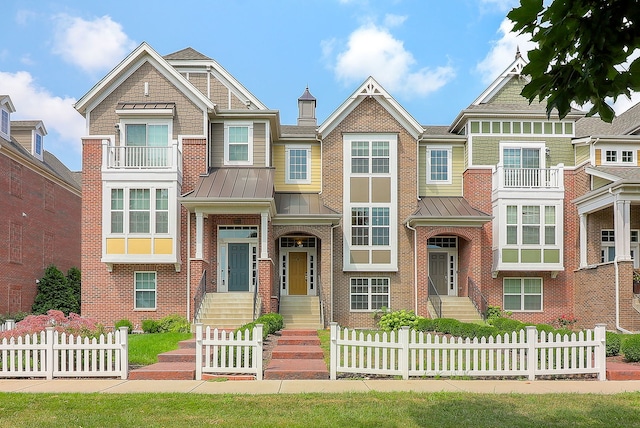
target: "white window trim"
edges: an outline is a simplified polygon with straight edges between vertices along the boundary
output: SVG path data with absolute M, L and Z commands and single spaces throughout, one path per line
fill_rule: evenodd
M 522 149 L 538 149 L 540 152 L 540 157 L 539 155 L 540 163 L 539 168 L 541 169 L 546 168 L 546 151 L 545 153 L 546 143 L 544 142 L 521 142 L 506 141 L 500 142 L 499 153 L 500 165 L 504 165 L 504 150 L 508 148 L 513 149 L 513 148 Z
M 44 135 L 40 132 L 36 130 L 33 131 L 32 143 L 33 147 L 32 152 L 36 158 L 40 159 L 41 160 L 43 159 L 44 145 Z M 37 152 L 37 145 L 36 141 L 38 136 L 40 136 L 40 152 Z
M 158 287 L 158 275 L 156 271 L 134 271 L 133 285 L 133 303 L 134 311 L 157 311 Z M 155 282 L 154 295 L 154 304 L 153 308 L 138 308 L 136 305 L 136 294 L 138 291 L 136 287 L 137 286 L 136 281 L 136 275 L 139 273 L 152 273 L 155 275 L 154 284 Z M 148 290 L 139 290 L 142 291 L 150 291 Z
M 452 146 L 434 146 L 427 146 L 426 151 L 426 162 L 427 166 L 426 175 L 426 180 L 427 184 L 452 184 Z M 432 179 L 431 172 L 431 152 L 435 150 L 438 151 L 447 151 L 447 180 L 440 180 Z
M 387 280 L 387 303 L 388 301 L 387 309 L 390 309 L 391 303 L 391 282 L 389 277 L 351 277 L 349 280 L 349 308 L 350 312 L 367 313 L 378 311 L 380 309 L 372 309 L 372 291 L 371 280 L 376 279 L 383 279 Z M 367 294 L 368 300 L 367 304 L 369 309 L 352 309 L 353 300 L 352 302 L 353 294 L 351 291 L 351 281 L 355 279 L 363 279 L 367 280 L 368 288 Z M 376 295 L 380 295 L 380 293 L 376 293 Z
M 311 184 L 311 145 L 285 145 L 285 160 L 286 164 L 285 173 L 285 184 Z M 306 150 L 307 165 L 307 169 L 306 173 L 307 177 L 306 179 L 291 179 L 290 176 L 290 150 Z
M 504 277 L 503 280 L 503 287 L 502 294 L 503 300 L 502 304 L 506 311 L 522 313 L 537 313 L 544 312 L 544 279 L 541 277 Z M 540 280 L 541 289 L 540 294 L 540 310 L 530 310 L 524 309 L 524 295 L 523 281 L 526 279 L 535 279 Z M 521 291 L 520 295 L 521 299 L 521 310 L 507 309 L 505 307 L 505 292 L 504 287 L 506 279 L 517 279 L 521 280 Z M 532 293 L 527 295 L 533 295 Z
M 253 149 L 254 145 L 253 132 L 253 122 L 225 122 L 224 127 L 224 165 L 253 165 Z M 248 161 L 229 161 L 229 127 L 248 127 Z
M 601 165 L 626 166 L 637 166 L 637 149 L 631 147 L 609 146 L 600 146 L 599 148 L 601 151 Z M 632 153 L 632 162 L 622 162 L 622 151 L 628 151 Z M 606 155 L 607 151 L 611 151 L 616 152 L 616 162 L 608 161 Z
M 11 119 L 11 112 L 8 110 L 4 108 L 0 108 L 0 135 L 4 136 L 6 139 L 10 139 L 11 129 L 11 123 L 10 125 Z M 6 113 L 7 117 L 7 131 L 6 133 L 2 131 L 2 112 Z
M 173 118 L 160 118 L 140 117 L 138 118 L 124 118 L 120 119 L 118 126 L 119 134 L 119 140 L 121 145 L 125 145 L 126 141 L 126 125 L 168 125 L 168 130 L 167 147 L 171 146 L 173 139 Z M 148 139 L 145 143 L 145 147 L 148 143 Z

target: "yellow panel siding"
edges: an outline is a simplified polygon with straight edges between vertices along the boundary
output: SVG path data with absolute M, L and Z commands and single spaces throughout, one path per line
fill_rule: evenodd
M 595 152 L 595 165 L 597 166 L 601 165 L 601 149 L 596 149 Z
M 277 144 L 272 146 L 272 151 L 273 165 L 275 168 L 274 185 L 277 192 L 301 192 L 306 193 L 319 192 L 321 189 L 321 152 L 319 144 L 311 144 L 311 183 L 307 184 L 285 184 L 286 164 L 286 144 Z M 302 142 L 297 144 L 307 144 Z
M 173 238 L 156 238 L 154 241 L 154 254 L 173 254 Z
M 427 147 L 425 146 L 420 148 L 419 157 L 419 192 L 420 196 L 461 196 L 463 184 L 462 179 L 465 168 L 465 148 L 462 146 L 454 146 L 452 149 L 452 159 L 451 184 L 427 184 L 427 159 L 426 157 Z
M 124 238 L 106 238 L 106 254 L 125 254 L 125 242 Z
M 151 238 L 128 238 L 128 254 L 152 254 L 151 249 Z

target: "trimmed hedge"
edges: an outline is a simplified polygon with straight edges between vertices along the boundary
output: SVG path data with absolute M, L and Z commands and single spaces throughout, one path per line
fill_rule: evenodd
M 116 331 L 117 330 L 121 327 L 128 327 L 128 333 L 131 334 L 133 330 L 133 325 L 131 321 L 127 319 L 122 319 L 118 321 L 117 321 L 114 326 Z
M 620 351 L 621 343 L 622 339 L 621 335 L 614 332 L 610 332 L 606 331 L 606 355 L 607 357 L 619 355 Z
M 269 313 L 261 316 L 254 321 L 246 324 L 240 327 L 235 331 L 236 333 L 240 331 L 249 329 L 252 333 L 254 327 L 258 324 L 263 324 L 263 339 L 266 339 L 268 335 L 275 333 L 283 328 L 283 318 L 280 314 L 274 313 Z
M 626 360 L 630 362 L 636 362 L 640 361 L 640 334 L 635 334 L 627 337 L 623 340 L 620 346 L 620 350 Z

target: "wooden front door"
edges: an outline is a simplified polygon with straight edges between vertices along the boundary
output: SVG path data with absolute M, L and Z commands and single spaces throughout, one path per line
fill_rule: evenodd
M 288 270 L 289 282 L 289 295 L 307 295 L 307 252 L 289 252 L 289 266 Z

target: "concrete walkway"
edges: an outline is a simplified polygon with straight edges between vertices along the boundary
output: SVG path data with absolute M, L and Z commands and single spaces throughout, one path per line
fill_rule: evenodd
M 110 379 L 88 380 L 63 379 L 51 380 L 23 380 L 1 379 L 0 384 L 0 392 L 43 393 L 187 393 L 210 394 L 277 394 L 300 393 L 336 393 L 377 391 L 381 392 L 404 391 L 423 392 L 458 392 L 504 394 L 516 393 L 521 394 L 573 393 L 588 394 L 614 394 L 626 392 L 640 391 L 640 381 L 597 381 L 593 380 L 577 381 L 540 380 L 532 381 L 510 380 L 381 380 L 281 380 L 246 381 L 228 381 L 224 382 L 181 380 L 122 380 Z

